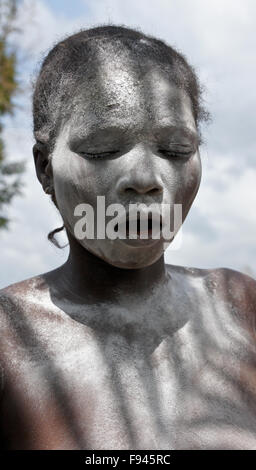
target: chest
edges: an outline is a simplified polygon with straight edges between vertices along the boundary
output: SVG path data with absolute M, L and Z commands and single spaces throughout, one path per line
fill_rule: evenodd
M 172 336 L 166 336 L 148 344 L 142 339 L 134 341 L 116 334 L 100 335 L 85 327 L 72 327 L 72 323 L 45 329 L 28 348 L 18 346 L 9 365 L 11 392 L 6 400 L 6 421 L 16 432 L 9 433 L 9 439 L 20 448 L 48 448 L 139 449 L 220 448 L 256 448 L 256 411 L 254 406 L 256 390 L 254 356 L 248 353 L 248 346 L 242 335 L 234 329 L 223 330 L 223 337 L 216 336 L 216 326 L 208 331 L 194 321 L 189 321 Z

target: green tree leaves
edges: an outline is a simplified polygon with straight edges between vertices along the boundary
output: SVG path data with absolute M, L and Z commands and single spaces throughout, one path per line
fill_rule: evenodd
M 17 8 L 17 0 L 0 0 L 0 228 L 7 228 L 8 224 L 8 218 L 5 212 L 6 205 L 10 204 L 14 196 L 21 193 L 21 184 L 20 175 L 24 170 L 24 163 L 6 163 L 5 148 L 2 135 L 3 131 L 3 119 L 5 115 L 13 113 L 15 105 L 13 99 L 18 88 L 17 75 L 17 59 L 15 51 L 11 48 L 9 43 L 10 35 L 16 30 L 15 23 Z

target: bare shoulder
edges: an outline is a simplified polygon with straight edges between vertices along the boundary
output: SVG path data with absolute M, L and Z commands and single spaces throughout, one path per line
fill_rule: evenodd
M 227 268 L 207 269 L 202 269 L 185 267 L 169 266 L 168 268 L 178 273 L 186 279 L 197 279 L 203 287 L 207 293 L 209 295 L 214 298 L 215 302 L 224 301 L 229 308 L 230 312 L 232 310 L 242 323 L 255 335 L 256 329 L 256 280 L 249 276 L 238 271 Z
M 249 276 L 238 271 L 226 268 L 220 268 L 218 269 L 210 270 L 205 277 L 205 283 L 208 289 L 210 290 L 214 288 L 217 295 L 224 299 L 227 302 L 231 303 L 241 311 L 241 313 L 248 315 L 256 315 L 256 280 Z
M 178 273 L 185 278 L 189 278 L 200 279 L 204 284 L 206 289 L 226 299 L 232 300 L 240 306 L 248 310 L 255 312 L 256 306 L 256 280 L 249 276 L 238 271 L 227 268 L 207 269 L 202 269 L 191 267 L 172 266 L 168 265 L 166 266 L 169 271 Z
M 43 276 L 36 276 L 26 280 L 16 283 L 10 285 L 0 290 L 0 306 L 3 308 L 6 301 L 11 300 L 15 301 L 20 302 L 28 300 L 31 295 L 37 295 L 37 293 L 42 292 L 42 290 L 46 289 L 45 281 Z
M 10 296 L 19 296 L 19 295 L 23 296 L 25 292 L 30 292 L 35 289 L 37 289 L 41 290 L 43 286 L 44 282 L 43 274 L 38 276 L 35 276 L 25 280 L 9 285 L 7 287 L 0 289 L 0 295 L 1 297 Z
M 14 312 L 18 313 L 20 311 L 25 310 L 31 305 L 37 303 L 42 305 L 49 295 L 49 273 L 39 275 L 25 280 L 17 283 L 12 284 L 0 290 L 0 312 L 1 318 L 6 314 Z

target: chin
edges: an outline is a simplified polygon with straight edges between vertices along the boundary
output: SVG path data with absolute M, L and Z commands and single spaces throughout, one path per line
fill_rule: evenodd
M 164 253 L 163 243 L 157 243 L 157 245 L 145 247 L 146 246 L 138 247 L 128 246 L 119 240 L 113 241 L 101 240 L 101 243 L 83 243 L 82 246 L 103 261 L 114 267 L 124 269 L 140 269 L 148 267 L 152 265 L 158 261 Z
M 162 255 L 160 252 L 159 256 L 154 259 L 143 260 L 130 260 L 126 262 L 116 262 L 118 261 L 113 262 L 112 260 L 104 260 L 109 264 L 110 264 L 115 267 L 123 269 L 131 270 L 138 269 L 142 269 L 150 266 L 157 262 Z

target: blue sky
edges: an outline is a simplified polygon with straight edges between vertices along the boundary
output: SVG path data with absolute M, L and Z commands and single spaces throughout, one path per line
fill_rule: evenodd
M 52 14 L 58 15 L 62 14 L 64 16 L 71 19 L 75 19 L 81 15 L 85 15 L 89 13 L 90 7 L 90 3 L 92 2 L 86 2 L 82 0 L 71 1 L 69 0 L 45 0 L 44 2 L 47 7 L 54 13 Z
M 201 149 L 203 172 L 202 184 L 195 202 L 184 225 L 182 243 L 179 249 L 166 251 L 166 261 L 172 264 L 210 268 L 223 266 L 256 274 L 256 251 L 255 244 L 256 224 L 255 209 L 256 205 L 255 122 L 256 89 L 255 85 L 256 65 L 255 57 L 256 43 L 256 3 L 252 0 L 231 0 L 208 2 L 200 0 L 131 0 L 127 3 L 122 0 L 79 0 L 71 2 L 66 0 L 20 0 L 19 21 L 24 29 L 16 39 L 20 47 L 20 62 L 19 69 L 23 92 L 17 99 L 21 108 L 13 118 L 8 118 L 5 123 L 5 136 L 7 153 L 11 160 L 27 160 L 27 170 L 24 176 L 24 190 L 22 198 L 16 198 L 9 211 L 12 222 L 9 231 L 0 232 L 1 258 L 0 286 L 4 286 L 58 266 L 65 261 L 68 250 L 58 250 L 47 241 L 47 233 L 61 223 L 57 212 L 42 191 L 36 179 L 33 166 L 31 149 L 33 142 L 30 100 L 31 90 L 31 79 L 40 61 L 53 43 L 81 28 L 85 28 L 101 23 L 111 22 L 140 28 L 147 33 L 158 36 L 182 51 L 196 68 L 206 89 L 206 103 L 212 114 L 212 123 L 204 131 L 205 143 Z

